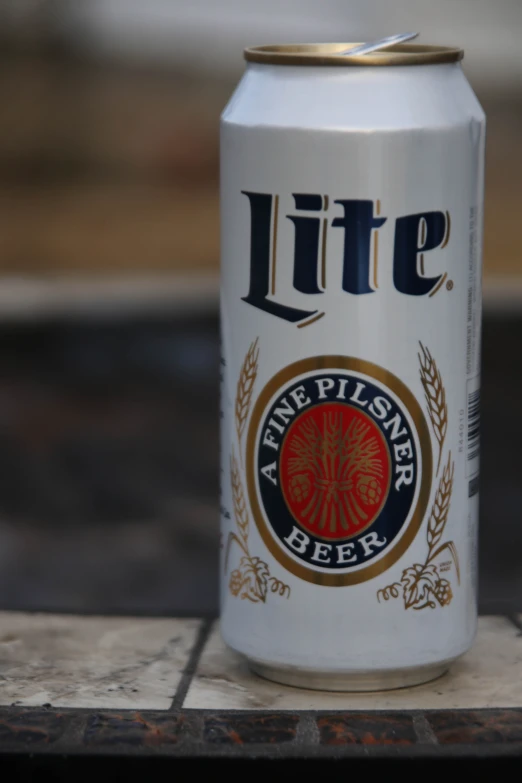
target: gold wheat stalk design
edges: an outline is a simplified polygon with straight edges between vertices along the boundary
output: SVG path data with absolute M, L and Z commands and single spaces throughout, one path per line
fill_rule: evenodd
M 258 338 L 252 343 L 246 355 L 241 369 L 237 386 L 237 391 L 235 405 L 235 417 L 236 429 L 241 458 L 242 458 L 241 445 L 241 441 L 248 417 L 250 409 L 254 384 L 257 376 L 259 351 L 258 344 Z
M 231 454 L 231 481 L 233 493 L 233 497 L 234 513 L 237 525 L 241 535 L 246 541 L 248 537 L 249 529 L 249 519 L 242 485 L 240 477 L 239 470 L 234 454 Z
M 441 539 L 448 519 L 454 476 L 454 463 L 451 458 L 451 450 L 448 455 L 448 460 L 443 471 L 432 507 L 427 530 L 428 553 L 425 565 L 429 565 L 432 561 L 446 549 L 450 550 L 454 563 L 458 581 L 460 585 L 460 571 L 458 558 L 455 546 L 452 540 L 437 547 Z
M 238 532 L 230 531 L 228 538 L 225 556 L 225 571 L 227 573 L 230 550 L 233 542 L 237 543 L 244 555 L 241 566 L 241 579 L 253 578 L 255 584 L 253 594 L 246 592 L 243 596 L 254 602 L 260 601 L 265 603 L 268 589 L 273 593 L 288 598 L 291 592 L 290 587 L 276 577 L 270 575 L 267 564 L 259 558 L 251 555 L 248 544 L 249 526 L 249 517 L 239 467 L 232 452 L 230 463 L 231 484 L 232 488 L 234 515 Z
M 230 473 L 234 515 L 237 531 L 229 531 L 225 555 L 225 573 L 227 572 L 231 545 L 235 542 L 243 553 L 238 566 L 232 573 L 229 588 L 234 597 L 238 595 L 255 603 L 260 602 L 265 603 L 268 591 L 283 597 L 290 598 L 290 587 L 277 578 L 271 575 L 267 563 L 250 553 L 248 542 L 250 523 L 247 501 L 241 478 L 242 471 L 232 450 L 230 461 Z M 257 337 L 251 344 L 242 365 L 238 382 L 235 404 L 235 419 L 237 438 L 240 456 L 242 463 L 241 441 L 250 411 L 254 385 L 257 377 L 259 352 Z
M 420 341 L 419 343 L 422 353 L 418 354 L 420 366 L 420 376 L 424 391 L 429 414 L 435 436 L 438 443 L 439 452 L 438 457 L 436 475 L 438 475 L 440 467 L 442 452 L 447 430 L 448 418 L 448 412 L 445 391 L 440 372 L 435 361 L 428 350 Z
M 454 564 L 458 582 L 460 585 L 460 566 L 454 541 L 450 540 L 440 544 L 448 519 L 454 478 L 454 464 L 449 450 L 447 462 L 444 467 L 432 505 L 427 528 L 428 553 L 423 564 L 417 563 L 405 569 L 402 574 L 401 582 L 395 582 L 377 591 L 377 599 L 386 601 L 399 596 L 402 584 L 404 594 L 405 608 L 424 609 L 427 605 L 433 609 L 436 605 L 434 597 L 442 607 L 448 605 L 452 599 L 451 584 L 440 576 L 439 567 L 433 562 L 445 551 L 449 551 Z M 419 341 L 421 351 L 418 355 L 420 366 L 420 375 L 425 395 L 429 415 L 439 450 L 436 473 L 437 476 L 440 469 L 442 453 L 447 431 L 448 413 L 445 392 L 440 372 L 429 350 Z
M 250 557 L 248 546 L 249 520 L 248 514 L 237 462 L 233 453 L 230 460 L 230 470 L 234 512 L 235 519 L 239 533 L 239 536 L 233 531 L 229 533 L 225 557 L 225 573 L 228 569 L 228 562 L 231 544 L 235 541 L 247 557 Z
M 422 565 L 416 565 L 403 572 L 403 580 L 408 571 L 417 570 L 414 581 L 408 586 L 413 590 L 425 576 L 431 563 L 446 550 L 450 551 L 454 564 L 458 582 L 460 585 L 460 569 L 457 551 L 453 541 L 447 541 L 439 545 L 448 519 L 454 476 L 454 463 L 451 458 L 451 450 L 448 455 L 448 461 L 444 467 L 433 503 L 428 523 L 427 534 L 428 551 L 426 559 Z M 385 601 L 399 597 L 401 590 L 401 582 L 395 582 L 377 591 L 377 598 L 380 603 L 381 598 Z M 422 606 L 414 608 L 422 608 L 433 605 L 429 601 Z

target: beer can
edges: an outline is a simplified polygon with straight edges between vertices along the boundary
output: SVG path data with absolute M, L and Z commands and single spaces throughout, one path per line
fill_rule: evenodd
M 476 631 L 482 225 L 485 116 L 461 68 L 461 49 L 409 44 L 352 58 L 339 54 L 351 44 L 261 46 L 246 50 L 247 70 L 221 118 L 222 289 L 221 294 L 222 361 L 222 551 L 221 630 L 226 644 L 246 657 L 253 671 L 273 681 L 314 689 L 373 690 L 407 686 L 434 679 L 471 646 Z

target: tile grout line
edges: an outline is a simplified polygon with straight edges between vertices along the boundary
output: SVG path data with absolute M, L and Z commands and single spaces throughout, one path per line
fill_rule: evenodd
M 438 740 L 425 714 L 415 714 L 413 717 L 413 726 L 418 742 L 422 744 L 439 745 Z
M 299 722 L 296 731 L 295 743 L 301 746 L 314 746 L 320 744 L 320 736 L 317 724 L 316 715 L 308 715 L 304 714 L 299 716 Z
M 186 666 L 184 670 L 169 709 L 170 711 L 182 708 L 198 664 L 214 623 L 214 619 L 207 619 L 202 621 L 196 640 L 192 649 Z

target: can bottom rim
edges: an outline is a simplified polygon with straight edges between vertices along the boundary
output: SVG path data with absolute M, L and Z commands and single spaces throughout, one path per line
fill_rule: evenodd
M 293 667 L 280 667 L 247 658 L 248 665 L 253 672 L 264 679 L 298 688 L 313 690 L 348 692 L 368 692 L 392 690 L 410 687 L 426 683 L 439 678 L 446 674 L 455 659 L 447 660 L 443 662 L 405 669 L 352 672 L 321 672 Z

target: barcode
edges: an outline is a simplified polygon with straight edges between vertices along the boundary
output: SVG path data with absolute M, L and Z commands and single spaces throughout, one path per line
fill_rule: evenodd
M 468 462 L 478 457 L 479 453 L 480 421 L 480 389 L 476 389 L 468 394 L 468 409 L 467 413 L 468 427 L 467 456 Z
M 479 478 L 480 477 L 476 476 L 468 482 L 468 497 L 470 498 L 474 496 L 478 493 L 479 489 Z

